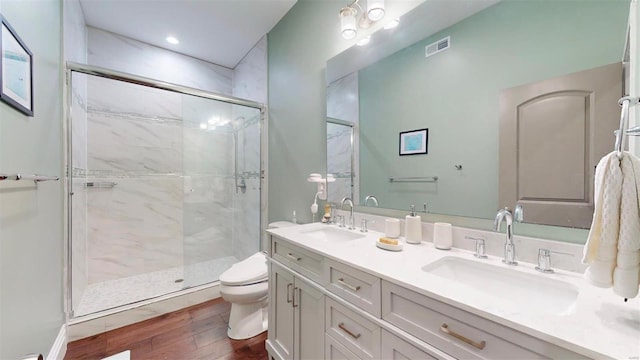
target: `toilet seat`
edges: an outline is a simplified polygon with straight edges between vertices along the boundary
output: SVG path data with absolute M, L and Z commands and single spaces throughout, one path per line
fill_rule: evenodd
M 265 281 L 268 279 L 268 269 L 266 263 L 266 256 L 261 252 L 259 252 L 246 259 L 231 266 L 230 268 L 220 275 L 219 280 L 221 284 L 228 286 L 240 286 L 253 284 Z

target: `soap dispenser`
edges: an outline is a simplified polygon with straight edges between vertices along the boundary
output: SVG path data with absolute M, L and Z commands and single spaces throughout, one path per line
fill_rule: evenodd
M 421 217 L 416 214 L 414 205 L 411 205 L 411 213 L 405 217 L 405 239 L 407 243 L 414 244 L 420 244 L 422 239 L 422 232 Z

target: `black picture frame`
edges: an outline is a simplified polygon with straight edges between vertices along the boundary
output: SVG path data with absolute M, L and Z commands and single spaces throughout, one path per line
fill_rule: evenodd
M 421 155 L 428 154 L 428 143 L 429 129 L 425 128 L 421 129 L 399 132 L 399 156 Z
M 34 116 L 33 101 L 33 55 L 26 45 L 18 35 L 14 28 L 10 25 L 6 18 L 0 14 L 0 100 L 1 100 L 28 116 Z

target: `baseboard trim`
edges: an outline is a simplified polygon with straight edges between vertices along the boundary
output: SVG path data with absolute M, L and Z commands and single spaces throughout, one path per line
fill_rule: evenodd
M 97 314 L 72 319 L 68 322 L 67 337 L 67 341 L 71 342 L 118 328 L 142 321 L 220 297 L 219 286 L 219 282 L 195 288 L 191 288 L 177 293 L 168 294 L 160 297 L 129 305 Z
M 280 360 L 285 358 L 275 349 L 275 348 L 271 343 L 271 342 L 268 338 L 265 342 L 265 346 L 267 351 L 269 355 L 269 359 L 272 360 L 276 360 L 274 359 Z
M 59 332 L 51 349 L 46 357 L 46 360 L 63 360 L 66 354 L 67 344 L 67 328 L 65 323 L 61 327 Z

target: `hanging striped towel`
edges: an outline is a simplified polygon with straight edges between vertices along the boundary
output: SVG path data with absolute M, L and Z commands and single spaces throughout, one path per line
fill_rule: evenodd
M 618 158 L 616 152 L 612 152 L 601 159 L 596 168 L 595 183 L 595 206 L 593 219 L 587 242 L 584 249 L 583 263 L 590 264 L 585 273 L 585 279 L 595 286 L 604 287 L 613 287 L 614 293 L 625 298 L 632 298 L 638 295 L 640 267 L 640 216 L 639 212 L 640 200 L 640 177 L 640 160 L 628 153 L 624 153 L 622 159 Z

